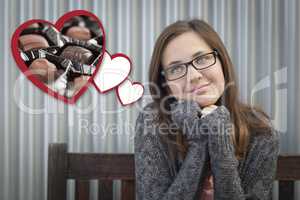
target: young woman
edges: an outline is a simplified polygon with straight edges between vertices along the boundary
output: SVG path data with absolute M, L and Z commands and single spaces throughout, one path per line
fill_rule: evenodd
M 231 200 L 254 199 L 269 199 L 272 193 L 272 185 L 275 177 L 277 158 L 279 150 L 277 133 L 269 122 L 268 116 L 261 110 L 244 104 L 238 100 L 238 92 L 232 63 L 222 41 L 212 27 L 203 21 L 196 20 L 179 21 L 169 26 L 161 33 L 155 45 L 150 66 L 149 77 L 151 84 L 150 90 L 153 102 L 144 107 L 136 120 L 135 151 L 136 193 L 137 200 L 190 200 L 227 199 Z

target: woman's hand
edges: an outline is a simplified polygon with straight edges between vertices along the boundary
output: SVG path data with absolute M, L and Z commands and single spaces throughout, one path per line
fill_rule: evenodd
M 171 118 L 174 124 L 183 131 L 183 134 L 186 134 L 187 140 L 198 139 L 200 138 L 200 132 L 198 128 L 199 126 L 199 121 L 201 113 L 201 109 L 198 103 L 194 101 L 190 100 L 178 100 L 180 101 L 175 101 L 172 103 L 170 105 Z
M 215 161 L 219 159 L 225 159 L 234 157 L 234 147 L 231 136 L 234 128 L 233 124 L 231 121 L 230 114 L 227 108 L 223 106 L 210 106 L 206 108 L 204 112 L 210 112 L 200 118 L 202 130 L 207 133 L 209 142 L 208 143 L 211 160 Z M 205 129 L 202 127 L 206 127 Z

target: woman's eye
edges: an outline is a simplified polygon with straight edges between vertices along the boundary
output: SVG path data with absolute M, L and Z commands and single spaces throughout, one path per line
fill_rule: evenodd
M 196 59 L 196 63 L 199 64 L 203 64 L 205 62 L 205 58 L 201 57 L 200 57 Z
M 171 74 L 175 74 L 183 72 L 185 67 L 184 65 L 179 65 L 175 66 L 174 65 L 171 69 L 170 67 L 170 72 Z
M 205 64 L 209 61 L 211 60 L 212 56 L 210 55 L 203 55 L 205 56 L 201 56 L 199 57 L 195 60 L 196 64 L 201 64 L 199 65 L 204 64 Z

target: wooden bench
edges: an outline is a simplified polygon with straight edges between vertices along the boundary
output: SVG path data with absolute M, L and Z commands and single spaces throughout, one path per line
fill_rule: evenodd
M 113 200 L 113 180 L 121 180 L 121 200 L 135 200 L 134 165 L 134 154 L 127 154 L 83 153 L 67 153 L 67 145 L 62 143 L 49 144 L 48 171 L 48 200 L 66 200 L 67 188 L 67 179 L 75 179 L 75 200 L 89 200 L 90 183 L 89 180 L 99 180 L 98 193 L 98 200 Z M 300 156 L 281 155 L 278 160 L 277 175 L 276 180 L 279 180 L 279 200 L 287 199 L 288 200 L 292 200 L 295 198 L 294 193 L 294 180 L 300 180 Z

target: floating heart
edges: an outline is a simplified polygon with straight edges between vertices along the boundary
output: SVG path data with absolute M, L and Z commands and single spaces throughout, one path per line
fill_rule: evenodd
M 119 100 L 123 106 L 131 104 L 139 100 L 142 96 L 144 92 L 144 88 L 143 85 L 138 82 L 133 82 L 133 83 L 129 80 L 128 79 L 118 86 L 116 91 Z
M 18 27 L 13 35 L 11 43 L 11 47 L 14 58 L 20 70 L 24 73 L 26 77 L 42 90 L 50 95 L 67 103 L 72 104 L 76 102 L 79 98 L 86 91 L 88 86 L 92 81 L 98 70 L 105 51 L 105 35 L 103 27 L 97 16 L 87 11 L 81 10 L 75 10 L 67 13 L 58 19 L 55 24 L 42 20 L 30 20 Z
M 106 53 L 105 51 L 103 60 L 99 71 L 95 77 L 94 79 L 94 83 L 96 88 L 100 93 L 104 93 L 116 87 L 122 83 L 128 76 L 131 70 L 131 64 L 130 60 L 126 55 L 122 54 L 115 54 L 111 57 L 107 51 Z

